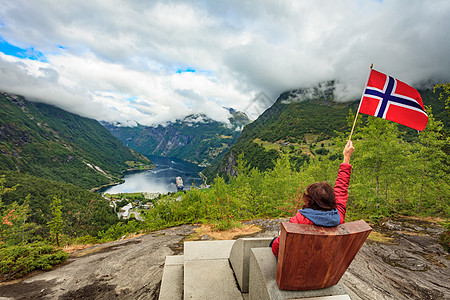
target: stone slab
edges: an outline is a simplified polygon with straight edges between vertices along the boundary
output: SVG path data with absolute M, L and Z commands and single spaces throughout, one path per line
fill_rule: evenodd
M 240 289 L 242 293 L 248 293 L 249 279 L 250 252 L 250 248 L 269 247 L 270 242 L 273 238 L 270 237 L 266 238 L 241 238 L 237 240 L 233 245 L 231 251 L 229 260 L 232 268 L 234 272 L 239 285 Z
M 228 259 L 221 259 L 205 260 L 207 259 L 185 261 L 184 268 L 184 299 L 204 299 L 229 300 L 242 299 L 242 296 L 239 290 L 231 268 Z
M 179 300 L 183 299 L 183 286 L 184 282 L 183 278 L 184 262 L 182 254 L 177 256 L 167 256 L 166 258 L 162 280 L 160 289 L 159 300 Z
M 338 284 L 324 289 L 303 291 L 287 291 L 279 289 L 276 282 L 277 262 L 270 248 L 253 248 L 250 255 L 249 292 L 249 300 L 262 300 L 269 299 L 273 300 L 290 299 L 297 299 L 341 295 L 345 295 L 347 294 L 344 286 L 338 282 Z
M 166 256 L 165 265 L 165 266 L 178 265 L 184 265 L 184 256 L 182 255 L 177 255 L 173 256 Z
M 236 240 L 225 240 L 223 241 L 190 241 L 184 242 L 184 258 L 185 262 L 188 261 L 198 260 L 221 259 L 228 259 L 233 245 Z

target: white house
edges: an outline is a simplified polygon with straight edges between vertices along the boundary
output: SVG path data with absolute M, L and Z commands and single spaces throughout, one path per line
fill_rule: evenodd
M 121 209 L 118 216 L 120 219 L 120 215 L 121 216 L 126 219 L 127 218 L 129 217 L 130 211 L 132 207 L 132 204 L 130 203 L 128 204 L 121 208 Z

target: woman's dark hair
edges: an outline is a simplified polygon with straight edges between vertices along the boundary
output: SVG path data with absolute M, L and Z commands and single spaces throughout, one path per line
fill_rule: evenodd
M 336 204 L 334 191 L 332 187 L 326 182 L 320 182 L 309 185 L 306 190 L 303 196 L 304 203 L 303 208 L 310 208 L 318 210 L 331 210 L 336 208 Z

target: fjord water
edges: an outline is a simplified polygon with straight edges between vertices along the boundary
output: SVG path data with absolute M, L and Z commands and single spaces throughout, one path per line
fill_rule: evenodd
M 202 183 L 202 179 L 197 173 L 204 169 L 194 164 L 179 159 L 156 156 L 147 156 L 155 166 L 155 169 L 129 173 L 124 176 L 125 183 L 113 186 L 101 191 L 101 192 L 113 194 L 124 193 L 142 192 L 161 193 L 174 192 L 177 190 L 175 182 L 176 177 L 179 176 L 183 179 L 185 189 L 189 189 L 193 184 L 198 186 Z

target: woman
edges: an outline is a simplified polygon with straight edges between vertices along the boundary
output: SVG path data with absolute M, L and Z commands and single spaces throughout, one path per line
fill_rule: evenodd
M 333 227 L 345 222 L 346 207 L 348 196 L 348 188 L 350 179 L 351 171 L 350 159 L 354 149 L 352 141 L 348 141 L 343 151 L 344 159 L 340 166 L 334 189 L 326 182 L 320 182 L 309 185 L 303 195 L 304 205 L 295 216 L 291 218 L 289 222 L 303 224 L 311 224 L 328 227 Z M 277 258 L 278 256 L 280 238 L 276 237 L 271 243 L 272 251 Z

